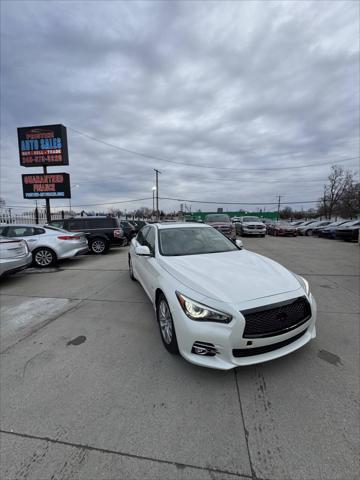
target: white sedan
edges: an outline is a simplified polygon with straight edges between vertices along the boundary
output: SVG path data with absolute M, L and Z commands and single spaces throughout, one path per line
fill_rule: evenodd
M 167 350 L 172 353 L 179 353 L 187 360 L 198 365 L 226 370 L 239 366 L 260 363 L 284 356 L 298 349 L 315 337 L 316 304 L 306 280 L 270 259 L 243 249 L 239 240 L 236 244 L 209 225 L 183 223 L 146 225 L 131 242 L 129 253 L 129 271 L 131 279 L 139 281 L 154 306 L 162 340 Z

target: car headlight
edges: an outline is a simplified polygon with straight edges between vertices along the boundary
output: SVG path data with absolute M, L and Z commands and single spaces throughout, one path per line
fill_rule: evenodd
M 178 292 L 176 292 L 177 297 L 182 308 L 184 312 L 190 319 L 198 321 L 203 321 L 223 323 L 229 323 L 232 319 L 232 315 L 214 309 L 193 300 L 189 298 Z
M 310 289 L 308 281 L 304 278 L 298 275 L 295 275 L 301 285 L 305 291 L 306 295 L 308 296 L 310 293 Z

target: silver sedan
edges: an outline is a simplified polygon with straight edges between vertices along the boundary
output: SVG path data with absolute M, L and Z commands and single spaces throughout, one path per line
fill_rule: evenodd
M 25 240 L 32 255 L 33 263 L 38 267 L 42 268 L 51 266 L 61 259 L 70 258 L 88 252 L 88 243 L 85 234 L 80 232 L 74 233 L 53 227 L 37 225 L 25 225 L 13 224 L 11 225 L 2 225 L 2 235 L 5 237 L 11 237 Z
M 25 241 L 20 239 L 7 238 L 0 236 L 0 278 L 4 277 L 10 274 L 15 273 L 24 269 L 30 264 L 32 260 L 32 256 L 28 249 L 27 245 Z

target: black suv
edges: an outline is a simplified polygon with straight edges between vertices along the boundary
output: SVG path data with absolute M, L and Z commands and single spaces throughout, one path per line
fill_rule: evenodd
M 109 216 L 89 216 L 85 217 L 78 217 L 51 221 L 49 225 L 67 230 L 73 232 L 84 232 L 88 240 L 89 247 L 94 254 L 105 254 L 112 245 L 118 245 L 122 246 L 126 244 L 126 239 L 120 225 L 118 218 Z

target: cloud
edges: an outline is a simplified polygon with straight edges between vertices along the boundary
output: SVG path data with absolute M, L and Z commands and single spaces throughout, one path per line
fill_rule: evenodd
M 247 202 L 275 201 L 276 194 L 284 194 L 284 201 L 304 201 L 318 198 L 331 165 L 291 170 L 285 167 L 330 162 L 359 155 L 359 4 L 355 2 L 193 2 L 32 2 L 1 2 L 1 194 L 9 205 L 27 203 L 22 198 L 20 175 L 25 170 L 18 165 L 16 126 L 62 123 L 68 127 L 70 165 L 71 183 L 80 184 L 74 193 L 74 204 L 115 202 L 133 198 L 151 197 L 154 180 L 153 168 L 161 169 L 160 184 L 164 197 Z M 72 128 L 111 144 L 188 165 L 178 165 L 133 155 L 92 140 L 76 132 Z M 177 209 L 180 203 L 163 200 L 162 208 Z M 360 163 L 356 159 L 342 165 L 356 169 Z M 284 170 L 267 171 L 268 167 L 283 167 Z M 228 168 L 259 170 L 235 172 Z M 212 166 L 217 168 L 193 167 L 189 165 Z

